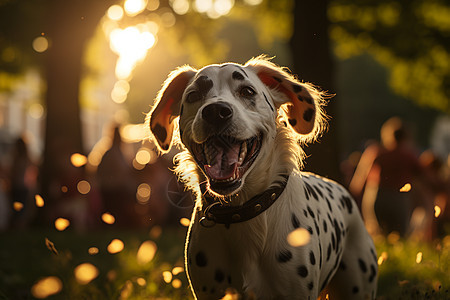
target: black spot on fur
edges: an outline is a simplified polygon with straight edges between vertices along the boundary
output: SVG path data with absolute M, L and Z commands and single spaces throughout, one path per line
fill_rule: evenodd
M 292 252 L 288 250 L 282 250 L 277 256 L 277 261 L 281 263 L 283 263 L 287 262 L 292 259 Z
M 234 71 L 232 74 L 232 78 L 236 80 L 240 80 L 240 81 L 245 79 L 243 75 L 239 72 L 238 71 Z
M 348 213 L 352 214 L 353 205 L 352 207 L 352 202 L 351 198 L 347 196 L 344 196 L 341 198 L 343 202 L 343 206 L 347 208 Z
M 312 210 L 308 205 L 307 208 L 307 209 L 309 213 L 311 216 L 311 217 L 315 218 L 315 215 Z
M 317 234 L 320 235 L 320 229 L 316 221 L 317 220 L 314 220 L 314 224 L 316 229 Z
M 203 286 L 202 289 L 203 292 L 206 292 L 207 291 L 207 287 L 205 286 Z
M 306 182 L 304 182 L 304 185 L 310 194 L 311 195 L 318 201 L 319 200 L 317 194 L 311 186 Z
M 323 197 L 323 192 L 322 194 L 321 188 L 320 188 L 316 186 L 314 186 L 314 188 L 319 196 L 322 197 Z
M 331 204 L 328 198 L 325 198 L 326 201 L 329 209 L 332 213 L 332 210 L 333 212 Z
M 269 101 L 265 93 L 263 93 L 266 103 L 268 104 L 272 111 L 274 111 L 274 109 L 272 105 Z M 287 125 L 284 121 L 285 127 L 287 126 Z
M 208 78 L 208 77 L 203 75 L 196 79 L 195 84 L 196 85 L 201 96 L 201 98 L 205 97 L 213 86 L 213 81 Z
M 306 266 L 303 265 L 297 268 L 297 274 L 302 277 L 305 278 L 308 276 L 308 268 L 307 270 Z
M 317 264 L 316 263 L 315 255 L 314 255 L 313 251 L 310 251 L 310 263 L 313 265 Z
M 312 120 L 315 113 L 314 109 L 310 108 L 306 110 L 303 114 L 303 119 L 308 122 L 310 122 Z
M 319 244 L 319 266 L 321 269 L 322 265 L 322 247 L 320 242 Z
M 201 267 L 205 267 L 207 264 L 207 259 L 205 253 L 201 251 L 200 251 L 196 254 L 195 258 L 197 266 Z
M 303 213 L 306 219 L 307 217 L 308 219 L 308 214 L 306 210 L 303 209 Z
M 223 272 L 221 270 L 217 269 L 216 270 L 214 276 L 214 280 L 218 282 L 219 283 L 220 283 L 224 280 L 225 276 Z
M 354 294 L 357 294 L 359 292 L 359 288 L 356 286 L 354 286 L 352 290 L 353 295 Z
M 158 123 L 156 123 L 152 129 L 153 133 L 157 139 L 161 142 L 163 142 L 166 140 L 167 136 L 167 132 L 165 128 Z
M 335 219 L 334 224 L 336 236 L 336 240 L 337 238 L 336 242 L 337 246 L 336 253 L 337 251 L 337 250 L 340 244 L 341 238 L 341 230 L 339 225 L 337 221 Z
M 375 253 L 374 249 L 371 248 L 370 251 L 372 255 L 372 259 L 373 258 L 375 263 L 377 263 L 377 257 Z
M 375 266 L 371 264 L 370 267 L 371 272 L 369 278 L 369 282 L 372 282 L 373 281 L 375 277 L 377 272 Z
M 339 267 L 341 270 L 345 271 L 347 267 L 344 261 L 341 261 Z
M 313 282 L 310 282 L 308 285 L 308 289 L 311 290 L 312 290 L 314 286 Z
M 327 259 L 325 260 L 329 261 L 331 254 L 331 244 L 329 244 L 327 250 Z
M 297 122 L 297 120 L 295 119 L 288 119 L 289 124 L 293 127 L 296 126 Z
M 336 241 L 334 233 L 332 233 L 331 239 L 332 237 L 332 242 L 333 250 L 337 249 L 336 248 Z
M 311 235 L 313 235 L 313 231 L 311 227 L 309 226 L 306 228 Z
M 297 99 L 301 102 L 305 101 L 304 100 L 302 96 L 301 95 L 297 95 Z
M 308 103 L 311 104 L 313 103 L 313 101 L 312 97 L 307 97 L 303 99 Z
M 239 70 L 243 73 L 244 73 L 244 75 L 248 77 L 248 76 L 244 69 L 238 66 Z
M 366 264 L 362 259 L 358 259 L 358 263 L 361 270 L 362 271 L 365 273 L 367 272 L 367 268 Z
M 327 231 L 327 225 L 326 220 L 323 220 L 323 227 L 325 234 Z
M 296 93 L 300 93 L 303 89 L 303 88 L 302 86 L 297 84 L 293 84 L 292 87 L 294 92 Z
M 307 188 L 306 187 L 305 185 L 304 189 L 304 193 L 307 200 L 309 200 L 309 193 Z
M 292 214 L 291 219 L 292 224 L 295 230 L 296 229 L 300 227 L 300 223 L 296 215 L 294 214 Z

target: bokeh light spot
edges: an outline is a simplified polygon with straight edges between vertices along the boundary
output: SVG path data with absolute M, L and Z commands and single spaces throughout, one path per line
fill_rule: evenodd
M 44 36 L 40 36 L 36 38 L 35 38 L 32 43 L 32 46 L 35 51 L 39 53 L 45 52 L 48 49 L 49 45 L 47 38 L 43 37 Z
M 77 187 L 78 192 L 84 195 L 89 193 L 91 189 L 91 186 L 89 182 L 85 180 L 80 180 L 82 181 L 78 182 Z
M 138 163 L 142 165 L 145 165 L 149 163 L 151 159 L 151 154 L 148 149 L 145 148 L 141 148 L 136 154 L 135 158 Z
M 153 259 L 155 254 L 157 250 L 157 246 L 156 245 L 153 241 L 147 240 L 142 243 L 139 248 L 137 254 L 137 260 L 140 265 L 145 264 L 149 262 Z
M 53 276 L 49 276 L 40 280 L 32 286 L 31 291 L 32 295 L 36 298 L 41 299 L 43 299 L 55 294 L 59 293 L 62 289 L 62 284 L 61 280 L 57 277 Z
M 35 197 L 35 203 L 37 207 L 43 207 L 44 205 L 44 199 L 38 194 L 36 194 Z
M 124 243 L 119 239 L 113 239 L 109 245 L 107 247 L 107 251 L 112 254 L 115 254 L 121 252 L 124 248 Z
M 16 201 L 13 204 L 13 206 L 14 210 L 18 212 L 22 210 L 24 206 L 23 203 Z
M 125 11 L 128 15 L 133 16 L 138 14 L 143 11 L 146 7 L 147 5 L 147 1 L 145 0 L 126 0 L 124 4 Z
M 417 264 L 421 263 L 423 258 L 423 254 L 422 252 L 418 252 L 416 256 L 416 262 Z
M 121 20 L 123 18 L 124 12 L 121 6 L 119 5 L 113 5 L 108 9 L 107 14 L 108 18 L 112 20 L 117 21 Z
M 435 218 L 438 218 L 439 217 L 441 213 L 441 209 L 440 207 L 436 205 L 435 207 L 434 205 L 434 214 Z
M 406 183 L 400 190 L 400 192 L 409 192 L 411 189 L 411 185 L 410 183 Z
M 84 263 L 77 266 L 74 271 L 75 277 L 78 283 L 82 284 L 83 285 L 87 284 L 97 277 L 99 273 L 98 269 L 93 265 L 89 263 Z
M 102 217 L 102 221 L 107 224 L 111 224 L 110 225 L 115 223 L 115 218 L 112 214 L 108 213 L 103 213 L 101 219 Z
M 137 284 L 140 286 L 144 286 L 148 283 L 147 282 L 144 278 L 140 277 L 136 279 Z
M 143 183 L 139 185 L 137 189 L 136 196 L 137 201 L 141 204 L 145 204 L 149 201 L 151 193 L 151 189 L 149 185 L 145 183 Z
M 174 279 L 172 282 L 172 286 L 176 289 L 180 288 L 182 285 L 182 283 L 180 279 Z
M 88 249 L 88 253 L 91 255 L 95 255 L 99 253 L 99 249 L 96 247 L 91 247 Z
M 307 229 L 302 228 L 298 228 L 288 234 L 287 239 L 288 242 L 291 246 L 296 247 L 303 246 L 309 243 L 310 239 L 310 234 Z
M 54 223 L 55 227 L 58 231 L 63 231 L 70 225 L 70 221 L 64 218 L 57 218 Z
M 190 220 L 187 218 L 181 218 L 180 220 L 180 224 L 183 226 L 188 227 L 190 224 Z
M 174 267 L 172 270 L 172 274 L 175 276 L 183 272 L 184 270 L 184 268 L 182 267 Z
M 79 153 L 76 153 L 72 154 L 70 159 L 73 166 L 78 167 L 84 166 L 87 162 L 88 161 L 86 156 Z
M 173 275 L 172 274 L 170 271 L 165 271 L 161 274 L 163 275 L 163 279 L 166 283 L 170 283 L 172 280 Z

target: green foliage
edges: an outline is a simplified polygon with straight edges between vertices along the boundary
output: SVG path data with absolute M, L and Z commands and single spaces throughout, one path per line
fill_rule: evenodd
M 0 299 L 27 299 L 31 297 L 31 289 L 39 279 L 49 276 L 57 276 L 62 282 L 62 291 L 46 299 L 192 299 L 188 285 L 185 272 L 173 272 L 172 279 L 165 282 L 163 272 L 171 272 L 175 266 L 183 266 L 183 256 L 185 228 L 168 228 L 163 230 L 159 237 L 145 232 L 119 231 L 114 232 L 104 230 L 81 234 L 68 230 L 61 232 L 46 230 L 38 230 L 2 233 L 0 237 Z M 399 299 L 450 299 L 450 235 L 445 238 L 431 243 L 423 243 L 410 240 L 400 240 L 393 238 L 376 238 L 376 244 L 379 258 L 378 300 Z M 84 285 L 78 282 L 74 274 L 74 268 L 83 263 L 90 263 L 98 269 L 98 276 L 89 283 Z M 154 258 L 149 263 L 139 264 L 137 258 L 138 249 L 142 242 L 150 239 L 154 241 L 158 249 Z M 125 244 L 124 250 L 116 254 L 111 254 L 106 250 L 109 243 L 116 238 L 121 239 Z M 46 248 L 45 237 L 55 245 L 58 255 Z M 87 250 L 92 247 L 98 247 L 98 253 L 92 256 Z M 176 289 L 171 283 L 179 280 L 182 286 Z M 422 252 L 422 259 L 417 262 L 418 252 Z
M 376 243 L 379 257 L 385 257 L 379 259 L 379 264 L 378 299 L 449 299 L 450 295 L 450 235 L 442 240 L 438 240 L 430 244 L 421 242 L 402 240 L 379 238 Z
M 330 29 L 330 36 L 335 44 L 335 53 L 339 59 L 346 59 L 367 52 L 377 59 L 383 65 L 390 70 L 390 78 L 389 82 L 394 91 L 403 96 L 413 100 L 422 105 L 439 109 L 445 112 L 450 111 L 450 55 L 447 48 L 450 43 L 450 6 L 445 1 L 437 0 L 393 1 L 389 0 L 379 1 L 364 1 L 334 0 L 329 7 L 328 15 L 332 25 Z

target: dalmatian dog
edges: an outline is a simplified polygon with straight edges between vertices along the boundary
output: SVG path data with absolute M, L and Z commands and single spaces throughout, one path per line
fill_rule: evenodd
M 326 117 L 323 110 L 325 95 L 310 84 L 300 82 L 285 69 L 260 56 L 252 59 L 244 65 L 229 63 L 207 66 L 199 70 L 186 66 L 181 67 L 171 73 L 157 96 L 155 104 L 147 118 L 153 140 L 162 153 L 167 153 L 174 143 L 183 150 L 175 157 L 176 172 L 185 185 L 198 195 L 188 232 L 185 250 L 186 271 L 195 299 L 220 299 L 226 295 L 236 295 L 244 299 L 375 299 L 377 282 L 377 258 L 373 242 L 366 230 L 356 204 L 347 191 L 337 183 L 310 173 L 301 172 L 304 153 L 300 146 L 317 138 L 326 126 Z M 295 232 L 306 232 L 307 241 L 300 245 L 290 242 L 288 237 Z

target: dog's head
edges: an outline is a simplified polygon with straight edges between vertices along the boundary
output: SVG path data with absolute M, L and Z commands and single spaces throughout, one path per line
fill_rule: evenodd
M 269 163 L 265 160 L 271 153 L 276 136 L 282 131 L 288 130 L 294 134 L 294 144 L 299 140 L 308 141 L 317 137 L 324 127 L 323 100 L 321 93 L 310 85 L 301 82 L 284 70 L 261 56 L 251 60 L 244 65 L 230 63 L 207 66 L 200 70 L 196 70 L 188 66 L 181 67 L 170 74 L 158 95 L 154 106 L 147 119 L 153 138 L 162 153 L 169 151 L 175 136 L 188 151 L 198 167 L 197 171 L 208 179 L 210 190 L 218 195 L 227 196 L 237 193 L 243 186 L 246 178 L 256 165 Z

